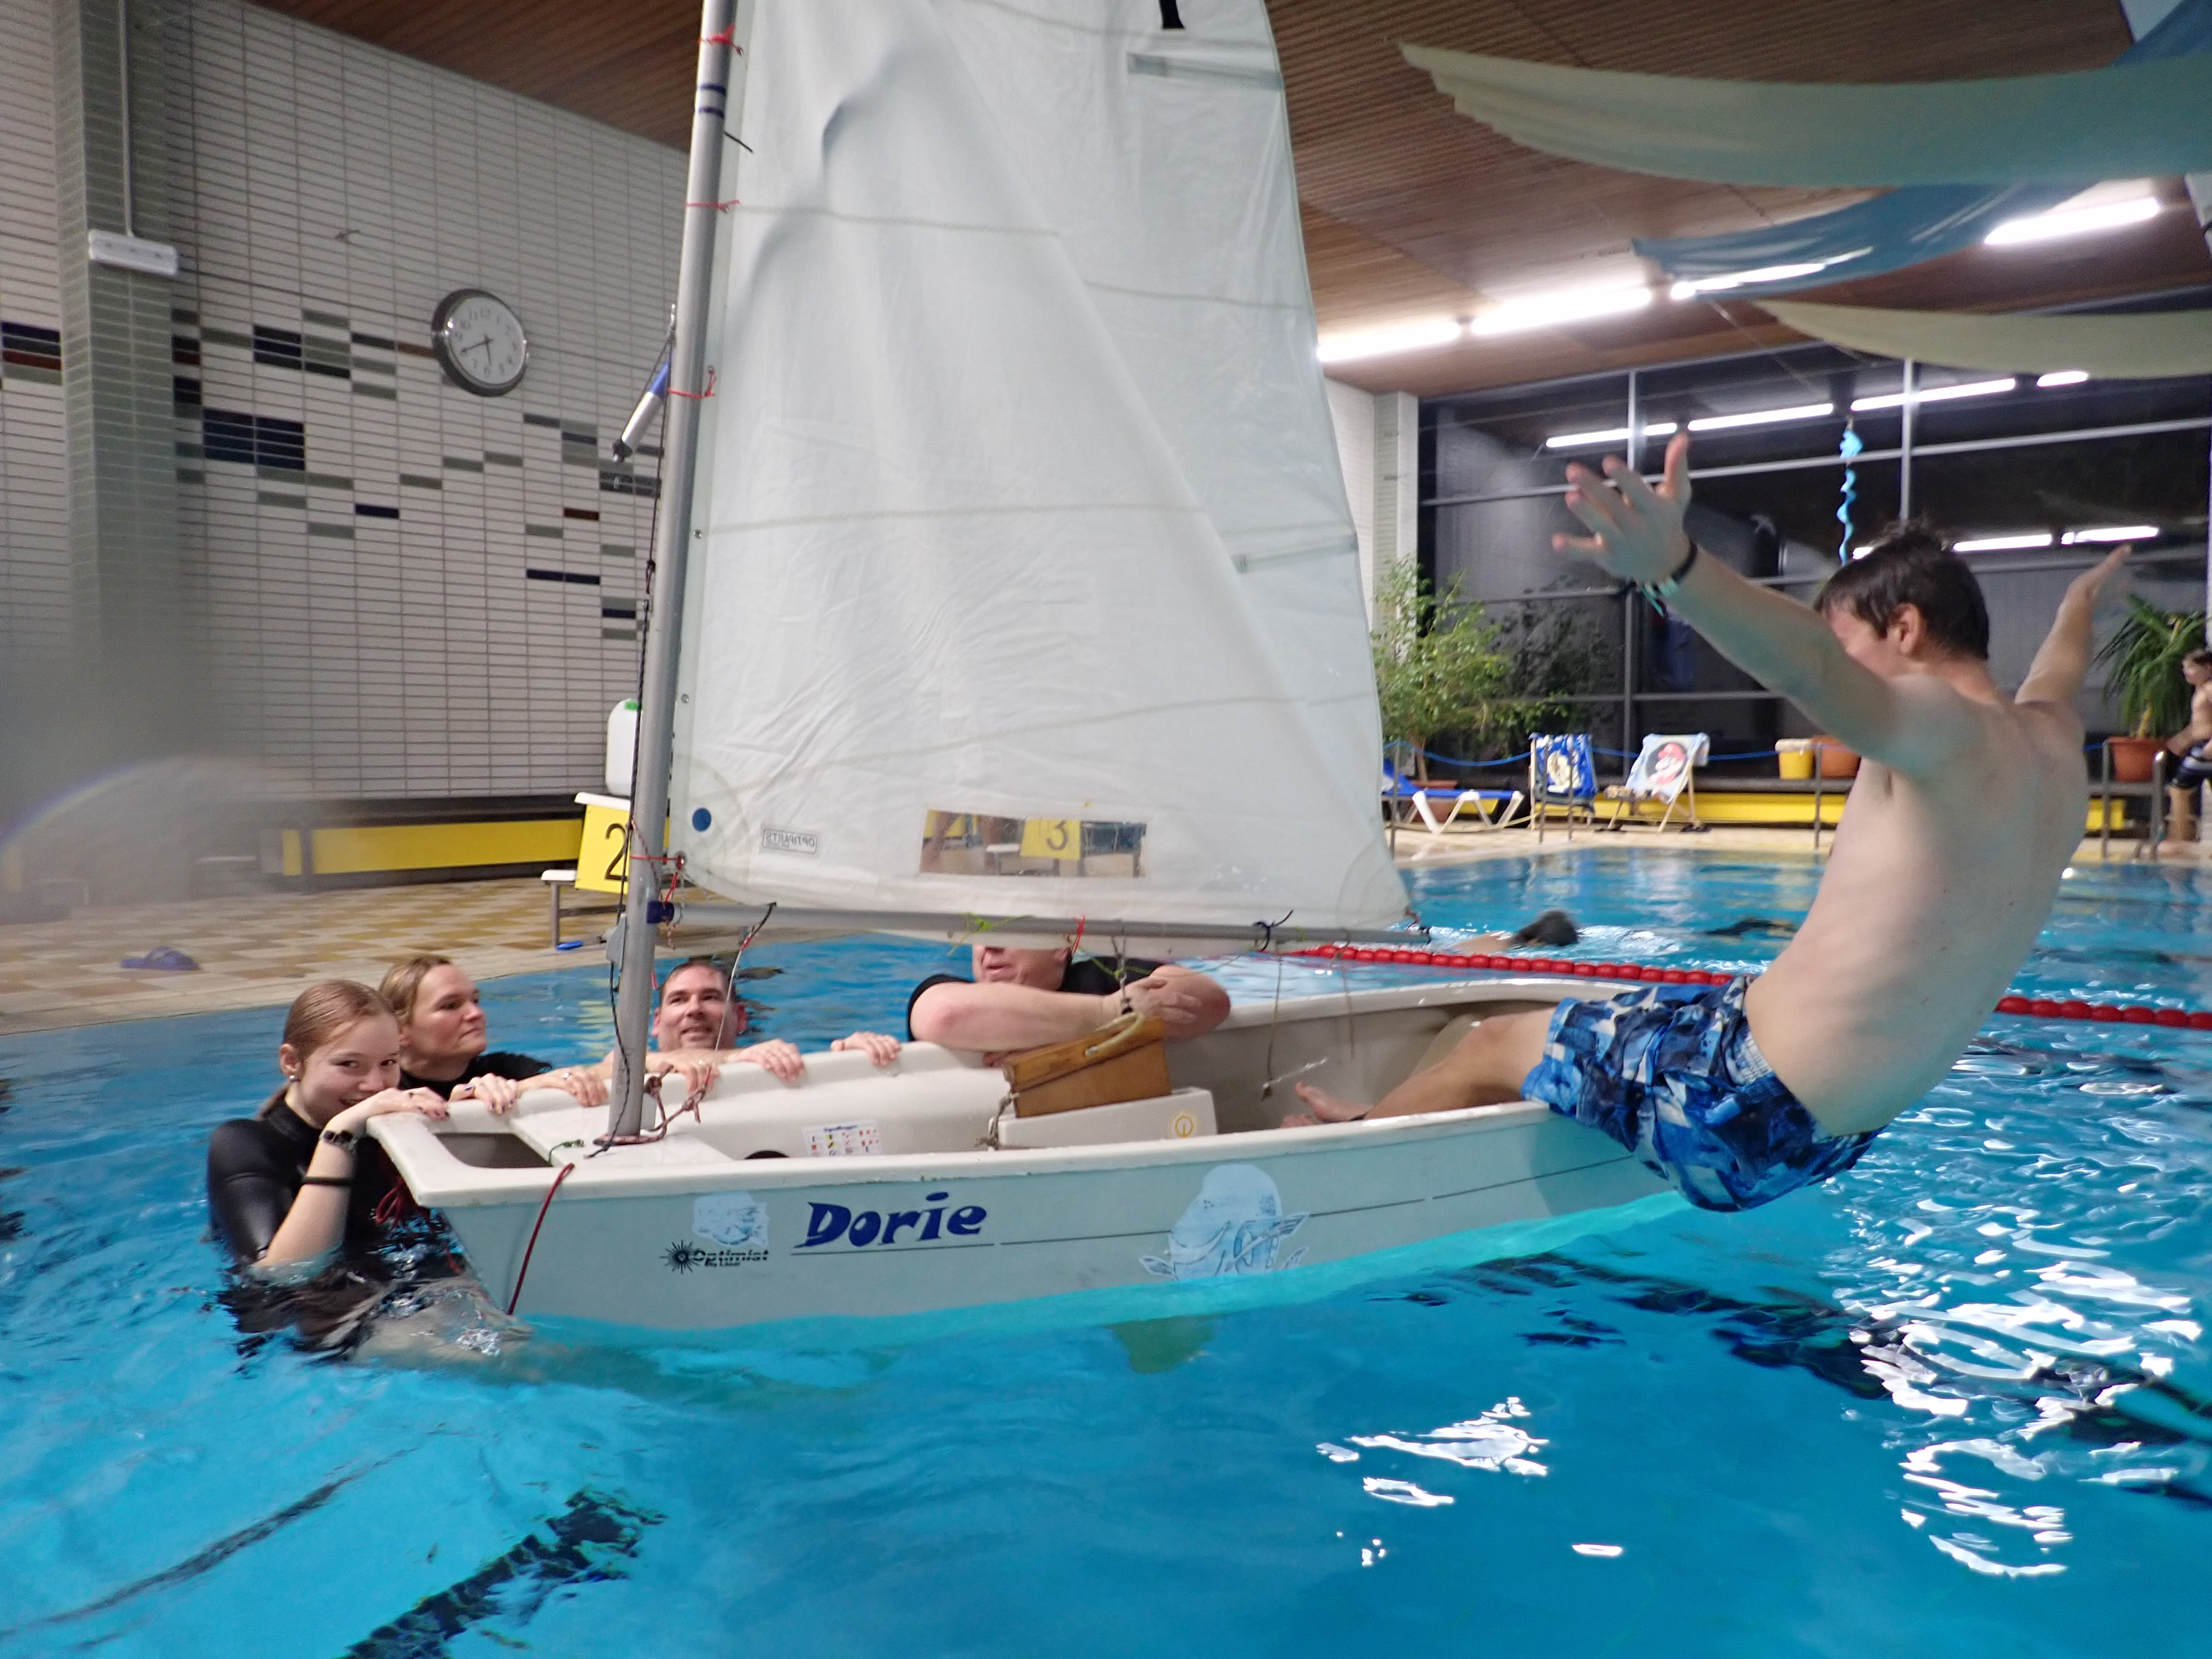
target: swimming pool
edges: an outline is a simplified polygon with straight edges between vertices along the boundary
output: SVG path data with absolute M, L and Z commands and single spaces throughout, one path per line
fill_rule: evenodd
M 2201 1328 L 2212 1283 L 2212 1034 L 1993 1018 L 1977 1051 L 1836 1183 L 1744 1217 L 1675 1212 L 1541 1255 L 1409 1275 L 1313 1303 L 1132 1328 L 947 1337 L 883 1352 L 536 1344 L 432 1365 L 332 1362 L 240 1338 L 219 1303 L 198 1175 L 207 1127 L 265 1093 L 277 1016 L 262 1011 L 0 1042 L 0 1652 L 198 1655 L 740 1652 L 816 1655 L 1534 1653 L 2092 1656 L 2156 1652 L 2195 1636 L 2197 1572 L 2212 1540 L 2212 1370 Z M 1423 912 L 1446 927 L 1510 926 L 1558 904 L 1589 926 L 1583 954 L 1730 969 L 1770 959 L 1779 941 L 1703 933 L 1744 917 L 1802 915 L 1817 866 L 1614 846 L 1419 875 Z M 2088 867 L 2070 876 L 2022 990 L 2212 1007 L 2212 883 L 2194 870 Z M 749 960 L 786 971 L 747 983 L 766 1032 L 813 1042 L 865 1023 L 894 1030 L 908 986 L 943 953 L 895 940 L 765 948 Z M 488 986 L 494 1041 L 559 1060 L 605 1049 L 605 978 L 579 969 Z M 1240 998 L 1273 994 L 1276 968 L 1241 963 L 1224 973 Z M 1311 988 L 1328 969 L 1285 966 L 1285 992 Z

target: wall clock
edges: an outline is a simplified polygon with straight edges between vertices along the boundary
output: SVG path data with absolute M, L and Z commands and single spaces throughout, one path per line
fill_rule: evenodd
M 486 290 L 465 288 L 447 295 L 440 303 L 432 319 L 432 339 L 436 356 L 450 377 L 463 388 L 481 397 L 498 397 L 511 392 L 522 381 L 528 365 L 529 343 L 521 319 L 507 303 Z

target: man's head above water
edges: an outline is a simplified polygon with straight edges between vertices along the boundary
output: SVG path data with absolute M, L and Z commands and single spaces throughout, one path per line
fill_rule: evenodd
M 1867 553 L 1836 571 L 1813 600 L 1853 660 L 1884 677 L 1926 671 L 1940 663 L 1987 662 L 1990 626 L 1984 599 L 1974 573 L 1926 520 L 1917 519 L 1890 526 Z
M 1048 949 L 1023 949 L 977 944 L 972 947 L 973 972 L 976 983 L 1014 983 L 1041 990 L 1056 992 L 1060 989 L 1073 952 L 1067 946 Z
M 659 1049 L 717 1049 L 729 1047 L 749 1023 L 744 1006 L 732 994 L 729 969 L 715 957 L 698 957 L 684 961 L 670 972 L 663 985 L 653 1033 Z

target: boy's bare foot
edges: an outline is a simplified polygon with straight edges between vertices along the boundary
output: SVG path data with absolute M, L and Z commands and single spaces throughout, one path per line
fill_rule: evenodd
M 1311 1127 L 1322 1123 L 1346 1122 L 1363 1120 L 1371 1109 L 1371 1106 L 1343 1100 L 1309 1084 L 1297 1084 L 1294 1091 L 1310 1109 L 1307 1111 L 1285 1115 L 1280 1126 L 1285 1127 Z

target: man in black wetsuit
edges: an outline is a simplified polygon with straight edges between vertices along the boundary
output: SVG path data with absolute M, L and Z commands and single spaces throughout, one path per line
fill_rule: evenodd
M 979 944 L 973 948 L 974 979 L 940 974 L 923 981 L 910 996 L 908 1014 L 909 1036 L 951 1048 L 995 1054 L 1079 1037 L 1127 1012 L 1160 1018 L 1170 1040 L 1185 1040 L 1214 1030 L 1229 1015 L 1227 992 L 1208 976 L 1188 969 L 1129 958 L 1075 958 L 1072 949 L 1027 950 Z

